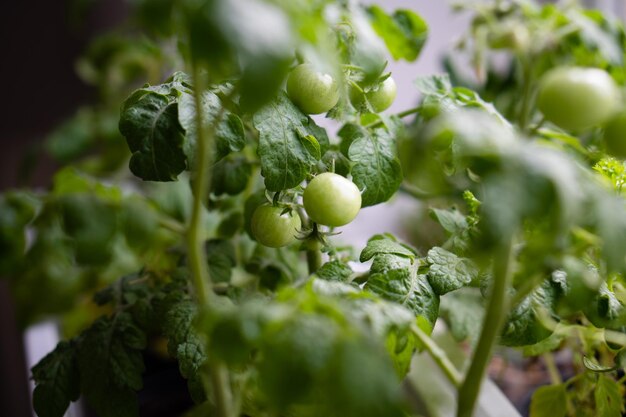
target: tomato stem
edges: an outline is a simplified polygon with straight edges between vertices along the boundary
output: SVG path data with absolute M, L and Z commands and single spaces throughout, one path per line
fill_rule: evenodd
M 511 285 L 513 264 L 513 236 L 505 239 L 500 248 L 495 252 L 493 271 L 493 285 L 479 340 L 473 355 L 469 369 L 458 393 L 458 402 L 457 417 L 471 417 L 473 413 L 493 347 L 509 311 L 509 299 L 507 292 Z
M 193 173 L 193 202 L 192 213 L 187 232 L 187 240 L 189 263 L 194 288 L 201 310 L 207 310 L 210 306 L 210 299 L 215 296 L 207 262 L 204 244 L 206 238 L 203 223 L 203 202 L 207 200 L 210 182 L 210 169 L 215 132 L 225 110 L 223 105 L 214 121 L 209 125 L 205 123 L 202 102 L 202 95 L 205 90 L 206 86 L 198 64 L 193 61 L 192 70 L 194 85 L 194 96 L 196 112 L 195 119 L 197 130 L 197 158 Z M 216 361 L 209 358 L 208 364 L 210 381 L 218 417 L 232 417 L 236 415 L 233 409 L 228 370 L 220 361 Z
M 202 224 L 203 202 L 207 197 L 209 181 L 209 165 L 212 136 L 212 132 L 205 125 L 202 109 L 202 94 L 205 84 L 198 65 L 193 63 L 194 96 L 196 112 L 195 117 L 197 128 L 197 155 L 195 163 L 195 169 L 192 173 L 193 203 L 191 219 L 188 226 L 187 237 L 189 263 L 195 291 L 199 304 L 203 307 L 208 307 L 211 282 L 204 246 L 204 229 Z
M 310 275 L 314 273 L 321 267 L 322 263 L 321 243 L 319 239 L 318 227 L 316 223 L 312 223 L 313 230 L 306 242 L 306 251 L 308 271 Z
M 411 328 L 412 333 L 417 337 L 424 346 L 433 360 L 440 368 L 451 383 L 457 388 L 461 385 L 462 380 L 462 376 L 455 366 L 450 360 L 443 349 L 437 345 L 435 341 L 430 337 L 421 329 L 417 325 L 413 325 Z
M 394 114 L 393 116 L 401 118 L 414 114 L 419 113 L 421 109 L 421 106 L 415 106 L 417 107 L 410 108 L 404 111 Z M 367 128 L 375 128 L 383 125 L 383 121 L 382 120 L 378 120 L 378 121 L 370 123 L 364 126 Z

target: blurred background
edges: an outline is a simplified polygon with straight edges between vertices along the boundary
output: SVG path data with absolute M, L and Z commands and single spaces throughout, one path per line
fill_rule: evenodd
M 75 113 L 77 108 L 94 100 L 99 93 L 80 79 L 76 70 L 76 63 L 90 41 L 98 35 L 126 24 L 129 11 L 128 0 L 66 0 L 54 2 L 4 2 L 3 7 L 3 22 L 0 26 L 0 39 L 2 39 L 3 63 L 0 67 L 4 99 L 0 104 L 3 122 L 0 137 L 0 191 L 21 186 L 48 187 L 55 164 L 40 153 L 42 142 L 56 125 Z M 56 344 L 54 327 L 41 327 L 24 337 L 17 329 L 14 312 L 6 281 L 0 280 L 0 416 L 17 417 L 31 416 L 28 375 L 27 369 Z M 466 30 L 469 22 L 468 16 L 453 13 L 448 1 L 384 0 L 381 5 L 390 10 L 403 7 L 417 10 L 430 25 L 429 39 L 420 59 L 415 64 L 390 62 L 389 68 L 394 74 L 400 93 L 395 103 L 388 111 L 392 113 L 412 106 L 418 99 L 416 90 L 410 87 L 417 76 L 442 72 L 441 57 Z M 404 236 L 404 225 L 397 222 L 398 216 L 389 215 L 389 206 L 385 206 L 386 216 L 379 216 L 376 207 L 364 210 L 352 225 L 344 230 L 340 240 L 362 247 L 368 237 L 375 233 L 391 232 Z M 626 17 L 626 3 L 622 0 L 586 0 L 586 5 L 614 13 L 622 18 Z M 414 201 L 398 197 L 390 203 L 396 213 L 414 210 Z

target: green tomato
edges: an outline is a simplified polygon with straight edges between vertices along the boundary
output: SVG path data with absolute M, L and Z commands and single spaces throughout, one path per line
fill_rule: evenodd
M 305 210 L 311 219 L 317 223 L 335 227 L 342 226 L 351 222 L 357 215 L 361 207 L 361 195 L 359 190 L 355 184 L 346 178 L 334 173 L 323 173 L 315 177 L 308 185 L 303 194 L 303 202 Z
M 290 99 L 295 104 L 306 114 L 319 114 L 327 112 L 335 106 L 339 99 L 339 92 L 337 84 L 331 75 L 318 72 L 311 64 L 301 64 L 294 69 L 289 75 L 287 81 L 287 92 Z
M 560 67 L 552 70 L 545 74 L 541 81 L 537 99 L 537 106 L 547 119 L 563 129 L 574 131 L 580 131 L 605 123 L 620 107 L 620 91 L 613 79 L 606 71 L 595 68 L 569 67 Z
M 257 207 L 253 214 L 251 221 L 251 226 L 252 232 L 257 241 L 266 246 L 276 248 L 288 245 L 292 243 L 296 240 L 296 236 L 301 227 L 301 221 L 299 216 L 293 211 L 284 213 L 284 208 L 265 204 Z
M 604 138 L 606 145 L 607 152 L 619 158 L 626 159 L 626 111 L 623 111 L 608 122 L 605 127 Z
M 365 97 L 373 109 L 377 114 L 389 108 L 394 101 L 397 95 L 397 86 L 392 77 L 389 77 L 375 88 L 366 92 L 359 91 L 355 86 L 350 89 L 350 99 L 353 105 L 358 109 L 363 106 Z
M 498 50 L 501 49 L 508 49 L 518 51 L 523 51 L 527 49 L 531 42 L 529 29 L 524 25 L 518 22 L 504 22 L 497 26 L 488 34 L 488 44 L 490 48 Z

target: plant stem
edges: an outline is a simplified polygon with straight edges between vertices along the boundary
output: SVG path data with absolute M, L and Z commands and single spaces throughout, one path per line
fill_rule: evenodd
M 209 364 L 210 368 L 211 385 L 213 389 L 214 398 L 216 409 L 216 413 L 218 417 L 236 417 L 233 408 L 233 402 L 232 393 L 228 382 L 229 378 L 229 373 L 227 367 L 221 362 L 213 361 Z
M 545 352 L 542 356 L 546 368 L 549 374 L 552 385 L 558 385 L 563 382 L 559 371 L 555 361 L 554 356 L 551 352 Z
M 417 113 L 421 110 L 421 106 L 417 106 L 395 114 L 392 116 L 395 116 L 401 118 Z M 367 128 L 375 128 L 380 126 L 384 124 L 382 120 L 379 120 L 364 126 Z
M 202 95 L 206 87 L 198 65 L 193 62 L 192 69 L 194 84 L 194 98 L 196 111 L 195 118 L 197 129 L 197 157 L 193 180 L 193 204 L 192 213 L 187 232 L 188 260 L 195 292 L 201 311 L 210 308 L 210 299 L 215 296 L 209 271 L 204 246 L 205 237 L 203 223 L 203 202 L 207 200 L 208 190 L 210 182 L 210 170 L 215 131 L 224 111 L 223 106 L 211 124 L 205 123 L 202 102 Z M 210 381 L 218 417 L 234 417 L 233 403 L 228 370 L 223 363 L 209 358 L 208 362 Z
M 508 300 L 507 291 L 511 284 L 513 260 L 513 236 L 507 238 L 495 255 L 494 264 L 494 281 L 479 340 L 473 355 L 470 367 L 458 393 L 458 402 L 457 417 L 471 417 L 473 413 L 488 363 L 492 352 L 493 346 L 508 312 Z
M 204 237 L 202 221 L 203 203 L 206 199 L 208 190 L 210 154 L 213 136 L 212 131 L 204 124 L 204 115 L 202 109 L 202 93 L 204 89 L 204 83 L 198 65 L 193 64 L 193 78 L 195 86 L 194 95 L 196 112 L 195 117 L 197 136 L 197 158 L 195 162 L 195 170 L 193 180 L 193 202 L 192 213 L 188 229 L 187 240 L 189 261 L 194 287 L 200 306 L 204 308 L 208 307 L 211 282 L 204 246 Z
M 518 116 L 518 121 L 521 132 L 526 132 L 528 128 L 532 89 L 531 80 L 532 72 L 532 68 L 527 59 L 521 57 L 522 73 L 522 80 L 523 86 L 521 104 Z
M 440 368 L 451 383 L 457 388 L 461 385 L 462 379 L 460 372 L 459 372 L 443 350 L 438 346 L 434 340 L 430 337 L 416 325 L 412 325 L 411 328 L 412 333 L 419 339 L 434 361 Z
M 317 224 L 313 222 L 313 230 L 306 243 L 306 251 L 308 270 L 309 274 L 313 274 L 320 268 L 322 264 L 321 243 L 319 240 L 318 233 Z

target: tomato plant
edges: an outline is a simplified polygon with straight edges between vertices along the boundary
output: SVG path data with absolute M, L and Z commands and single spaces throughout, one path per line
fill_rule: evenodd
M 9 278 L 21 326 L 57 316 L 65 338 L 32 369 L 34 409 L 40 417 L 62 417 L 71 402 L 82 399 L 102 417 L 137 417 L 144 412 L 138 399 L 147 372 L 145 356 L 156 351 L 177 363 L 191 401 L 179 414 L 225 417 L 305 416 L 378 417 L 440 415 L 473 416 L 490 360 L 494 354 L 540 358 L 550 370 L 551 384 L 535 391 L 530 404 L 531 416 L 620 416 L 624 411 L 623 360 L 626 350 L 626 212 L 623 114 L 616 116 L 625 82 L 626 33 L 620 21 L 573 4 L 545 5 L 530 1 L 461 2 L 457 7 L 474 15 L 467 33 L 445 59 L 446 74 L 420 76 L 410 85 L 395 85 L 388 60 L 416 61 L 428 37 L 428 24 L 418 13 L 404 8 L 390 12 L 375 4 L 361 6 L 352 1 L 186 0 L 135 0 L 129 25 L 135 30 L 98 39 L 79 63 L 80 75 L 100 93 L 98 101 L 83 107 L 51 135 L 42 148 L 61 165 L 47 190 L 12 190 L 0 195 L 0 274 Z M 384 216 L 406 224 L 403 241 L 389 233 L 376 234 L 358 248 L 337 240 L 333 227 L 357 228 L 356 214 L 370 215 L 378 204 Z M 413 87 L 420 101 L 396 114 L 379 114 Z M 384 204 L 394 197 L 412 205 L 407 219 Z M 567 359 L 571 374 L 559 374 L 553 354 Z

